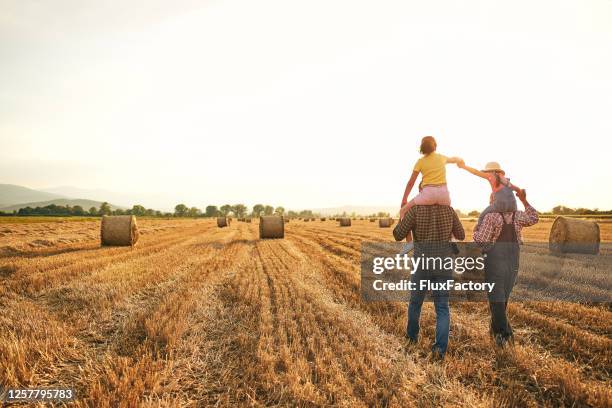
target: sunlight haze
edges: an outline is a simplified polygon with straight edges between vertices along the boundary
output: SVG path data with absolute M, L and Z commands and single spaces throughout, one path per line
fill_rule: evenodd
M 65 0 L 49 2 L 2 1 L 0 19 L 0 181 L 38 189 L 65 186 L 163 196 L 153 204 L 171 208 L 179 201 L 202 208 L 208 204 L 264 202 L 296 209 L 356 205 L 398 205 L 418 154 L 420 139 L 427 134 L 437 137 L 440 154 L 462 156 L 469 165 L 480 168 L 488 161 L 499 161 L 513 182 L 527 189 L 531 203 L 542 212 L 558 204 L 605 209 L 612 208 L 610 153 L 612 143 L 612 2 L 603 0 L 547 1 L 208 1 L 162 1 L 90 2 Z M 446 168 L 453 206 L 466 210 L 485 208 L 488 203 L 489 185 L 451 164 Z

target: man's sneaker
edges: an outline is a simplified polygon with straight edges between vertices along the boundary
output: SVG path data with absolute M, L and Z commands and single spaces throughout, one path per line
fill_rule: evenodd
M 416 345 L 418 343 L 418 339 L 414 339 L 406 335 L 405 338 L 408 345 Z
M 500 334 L 496 334 L 494 340 L 495 338 L 495 343 L 498 348 L 502 348 L 503 349 L 507 344 L 508 340 L 504 336 Z
M 443 361 L 445 356 L 444 355 L 439 349 L 435 348 L 432 351 L 432 353 L 431 357 L 433 361 Z

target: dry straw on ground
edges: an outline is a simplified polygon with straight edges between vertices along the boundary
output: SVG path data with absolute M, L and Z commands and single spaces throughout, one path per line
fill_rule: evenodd
M 258 226 L 240 223 L 232 228 L 217 228 L 215 219 L 175 219 L 166 220 L 138 219 L 141 237 L 135 249 L 99 246 L 99 221 L 0 225 L 0 254 L 0 383 L 5 388 L 58 388 L 58 384 L 75 388 L 77 399 L 69 406 L 82 407 L 302 406 L 509 407 L 611 406 L 612 314 L 608 304 L 579 304 L 568 302 L 511 302 L 508 308 L 515 335 L 515 346 L 496 352 L 488 336 L 489 312 L 487 303 L 461 302 L 452 304 L 451 335 L 445 362 L 431 362 L 429 351 L 435 335 L 435 311 L 431 301 L 423 305 L 420 340 L 416 345 L 405 342 L 406 303 L 363 303 L 360 292 L 360 262 L 362 242 L 390 240 L 390 231 L 365 222 L 355 222 L 352 228 L 337 229 L 336 223 L 286 224 L 287 236 L 282 240 L 257 240 Z M 542 222 L 524 230 L 519 280 L 537 279 L 552 268 L 547 243 L 552 222 Z M 567 255 L 572 274 L 584 276 L 590 290 L 600 290 L 590 278 L 604 256 Z M 612 241 L 612 224 L 600 224 L 602 242 Z M 52 247 L 29 246 L 31 240 L 48 239 Z M 462 222 L 469 237 L 475 222 Z M 601 255 L 610 253 L 602 244 Z
M 134 246 L 138 240 L 139 234 L 135 216 L 127 215 L 125 216 L 103 216 L 101 222 L 101 244 L 104 246 Z
M 260 216 L 259 235 L 260 239 L 275 238 L 284 238 L 284 224 L 283 217 L 279 216 Z
M 549 238 L 549 247 L 552 253 L 577 253 L 596 254 L 599 252 L 600 238 L 600 232 L 599 225 L 593 221 L 571 218 L 561 217 L 557 217 L 552 226 Z

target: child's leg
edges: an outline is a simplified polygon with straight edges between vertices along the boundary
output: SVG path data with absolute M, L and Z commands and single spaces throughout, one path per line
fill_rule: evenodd
M 517 211 L 516 199 L 512 191 L 509 187 L 505 187 L 495 193 L 494 194 L 494 200 L 491 204 L 494 212 L 513 212 Z
M 476 224 L 480 224 L 483 220 L 486 215 L 493 212 L 497 212 L 495 209 L 494 204 L 492 203 L 481 212 L 478 219 L 478 223 Z
M 414 204 L 415 206 L 414 199 L 410 201 L 402 207 L 401 206 L 400 213 L 400 217 L 399 215 L 400 221 L 404 218 L 404 217 L 406 213 L 410 210 L 410 208 L 414 206 Z

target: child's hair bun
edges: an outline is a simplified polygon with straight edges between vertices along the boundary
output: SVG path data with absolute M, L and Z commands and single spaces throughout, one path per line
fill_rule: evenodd
M 432 136 L 427 136 L 422 139 L 420 147 L 420 152 L 423 154 L 429 154 L 435 151 L 437 147 L 436 139 Z

